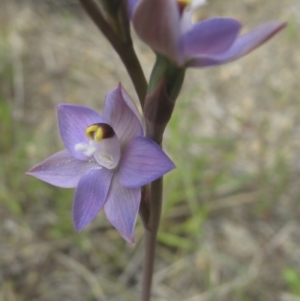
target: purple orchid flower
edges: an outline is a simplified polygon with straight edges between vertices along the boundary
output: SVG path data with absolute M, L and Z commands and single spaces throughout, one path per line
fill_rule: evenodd
M 204 67 L 221 64 L 235 60 L 248 53 L 268 40 L 275 34 L 286 26 L 286 23 L 274 21 L 266 23 L 243 35 L 238 35 L 242 26 L 239 22 L 234 19 L 228 18 L 211 18 L 192 25 L 192 13 L 196 7 L 191 5 L 185 5 L 192 1 L 184 0 L 179 1 L 173 0 L 129 0 L 129 12 L 133 22 L 134 27 L 139 37 L 155 51 L 167 57 L 179 67 Z
M 128 242 L 134 243 L 134 228 L 139 209 L 141 197 L 141 187 L 149 183 L 175 168 L 174 164 L 156 143 L 144 136 L 141 121 L 138 110 L 130 97 L 120 84 L 106 96 L 103 116 L 93 110 L 83 106 L 64 104 L 58 105 L 58 117 L 61 136 L 66 149 L 51 156 L 28 171 L 30 175 L 56 186 L 68 188 L 76 188 L 73 206 L 73 220 L 76 231 L 80 231 L 95 218 L 99 211 L 103 208 L 108 219 L 112 224 Z

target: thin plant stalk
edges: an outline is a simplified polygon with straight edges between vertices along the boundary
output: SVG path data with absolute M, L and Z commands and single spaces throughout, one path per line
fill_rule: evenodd
M 140 102 L 141 106 L 143 107 L 147 91 L 148 84 L 141 66 L 136 54 L 134 50 L 132 41 L 129 35 L 126 35 L 126 39 L 122 40 L 114 31 L 111 27 L 106 21 L 101 12 L 99 5 L 93 0 L 79 0 L 82 5 L 90 17 L 103 34 L 106 37 L 120 57 L 131 79 L 134 86 Z
M 150 214 L 147 227 L 145 229 L 145 242 L 144 240 L 145 251 L 143 268 L 142 285 L 141 297 L 140 301 L 149 301 L 151 296 L 152 281 L 153 275 L 154 266 L 157 235 L 158 230 L 160 221 L 162 205 L 163 179 L 162 177 L 151 183 L 150 210 Z

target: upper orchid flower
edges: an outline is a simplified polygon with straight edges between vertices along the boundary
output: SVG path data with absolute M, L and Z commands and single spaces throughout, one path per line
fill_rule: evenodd
M 262 25 L 251 31 L 241 36 L 238 35 L 242 26 L 238 21 L 230 18 L 211 18 L 192 25 L 192 13 L 197 5 L 189 5 L 190 0 L 129 0 L 129 9 L 134 27 L 139 37 L 155 51 L 165 56 L 179 67 L 203 67 L 222 64 L 236 59 L 246 54 L 265 42 L 280 30 L 285 27 L 285 23 L 273 21 Z
M 121 85 L 119 85 L 106 96 L 103 116 L 91 109 L 83 106 L 64 104 L 58 105 L 58 117 L 61 136 L 66 149 L 51 156 L 27 172 L 27 173 L 53 185 L 68 188 L 77 187 L 75 194 L 73 206 L 73 220 L 76 231 L 80 231 L 95 218 L 97 214 L 103 207 L 108 219 L 128 242 L 133 242 L 134 228 L 139 208 L 141 197 L 141 187 L 146 184 L 160 177 L 175 167 L 173 163 L 157 144 L 144 136 L 141 122 L 137 108 Z

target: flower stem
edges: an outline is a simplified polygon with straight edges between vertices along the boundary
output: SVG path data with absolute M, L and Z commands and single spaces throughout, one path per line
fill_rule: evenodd
M 141 297 L 141 301 L 150 301 L 152 283 L 155 255 L 156 241 L 159 225 L 161 213 L 162 203 L 163 179 L 162 177 L 152 182 L 151 187 L 150 212 L 150 214 L 147 227 L 145 227 L 145 254 L 143 267 L 142 290 Z
M 106 37 L 120 57 L 131 79 L 136 91 L 140 101 L 142 108 L 143 106 L 147 91 L 148 84 L 141 66 L 133 47 L 133 44 L 129 33 L 125 35 L 126 39 L 125 40 L 120 37 L 115 33 L 113 29 L 107 22 L 103 16 L 100 8 L 98 4 L 93 0 L 79 0 L 82 5 L 90 17 L 94 22 L 103 34 Z M 123 7 L 124 12 L 122 16 L 126 16 L 126 7 Z M 124 20 L 123 20 L 124 28 L 126 23 Z M 129 29 L 128 21 L 126 27 L 127 25 Z

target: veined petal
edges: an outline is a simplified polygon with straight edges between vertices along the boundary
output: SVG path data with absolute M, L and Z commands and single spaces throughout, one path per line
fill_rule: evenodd
M 107 218 L 112 224 L 119 232 L 125 240 L 130 243 L 134 243 L 134 229 L 139 209 L 140 202 L 141 196 L 141 188 L 126 188 L 120 185 L 119 180 L 117 175 L 112 178 L 111 186 L 104 208 Z
M 133 137 L 139 135 L 143 135 L 143 130 L 138 110 L 133 101 L 124 89 L 120 83 L 117 87 L 107 94 L 105 101 L 104 110 L 104 117 L 107 119 L 109 124 L 111 125 L 120 141 L 121 145 L 122 146 L 126 145 Z
M 133 25 L 139 37 L 147 44 L 157 52 L 166 56 L 181 66 L 181 54 L 178 46 L 180 31 L 180 14 L 177 2 L 173 0 L 141 0 L 136 6 L 133 16 Z
M 241 28 L 241 24 L 237 21 L 233 19 L 227 18 L 213 18 L 198 23 L 193 26 L 190 30 L 183 34 L 180 41 L 183 51 L 184 55 L 188 57 L 206 55 L 213 55 L 222 53 L 228 49 L 232 45 L 236 38 Z
M 195 58 L 188 62 L 188 67 L 204 67 L 221 64 L 237 59 L 242 56 L 248 53 L 265 42 L 282 29 L 287 25 L 285 23 L 273 21 L 262 25 L 256 28 L 248 33 L 241 36 L 237 38 L 230 48 L 224 53 L 219 55 L 206 56 Z
M 126 187 L 132 188 L 136 187 L 140 187 L 160 177 L 171 170 L 175 168 L 174 164 L 161 148 L 153 141 L 145 137 L 136 137 L 131 140 L 124 151 L 120 164 L 118 173 L 120 184 Z
M 50 184 L 60 187 L 67 188 L 72 188 L 76 187 L 78 183 L 81 176 L 88 170 L 96 166 L 97 165 L 96 161 L 82 161 L 75 158 L 66 150 L 63 150 L 51 156 L 35 166 L 28 171 L 27 174 L 31 175 Z
M 87 127 L 93 124 L 98 123 L 107 123 L 104 117 L 103 117 L 95 111 L 89 108 L 83 106 L 75 105 L 64 104 L 60 104 L 58 107 L 58 116 L 60 131 L 61 136 L 65 146 L 70 153 L 76 158 L 80 160 L 87 160 L 88 158 L 84 153 L 75 150 L 75 145 L 81 143 L 88 143 L 89 140 L 85 133 Z
M 76 231 L 80 231 L 89 223 L 95 218 L 98 213 L 103 207 L 106 200 L 110 185 L 113 172 L 110 170 L 103 168 L 94 168 L 86 172 L 81 178 L 78 184 L 75 194 L 73 206 L 73 220 L 74 226 Z

